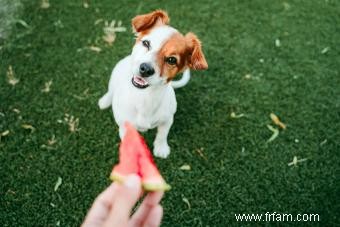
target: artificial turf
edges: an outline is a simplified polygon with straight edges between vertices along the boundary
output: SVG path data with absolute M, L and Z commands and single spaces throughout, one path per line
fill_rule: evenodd
M 16 17 L 22 20 L 12 26 L 12 34 L 0 43 L 0 131 L 3 135 L 0 142 L 0 226 L 79 226 L 95 197 L 110 183 L 109 176 L 112 167 L 117 161 L 118 132 L 110 111 L 99 111 L 97 99 L 105 92 L 111 70 L 117 61 L 130 53 L 134 41 L 129 22 L 135 15 L 161 8 L 167 10 L 171 18 L 171 24 L 183 32 L 194 31 L 201 40 L 209 66 L 206 72 L 193 72 L 191 81 L 185 88 L 177 90 L 178 111 L 168 139 L 173 153 L 166 159 L 156 159 L 159 168 L 172 189 L 162 200 L 164 211 L 163 226 L 179 226 L 298 225 L 339 226 L 340 196 L 340 77 L 339 73 L 340 45 L 340 1 L 334 0 L 273 1 L 269 0 L 157 1 L 96 0 L 84 5 L 82 1 L 50 0 L 50 8 L 42 9 L 40 0 L 22 2 L 24 7 Z M 263 213 L 268 212 L 299 214 L 320 214 L 320 222 L 237 222 L 234 215 L 238 213 Z M 104 22 L 99 20 L 121 20 L 127 31 L 118 34 L 112 47 L 102 40 Z M 265 125 L 276 127 L 268 116 L 273 111 L 287 126 L 272 143 L 266 142 L 272 133 Z M 7 75 L 10 65 L 19 82 L 14 86 L 8 83 Z M 155 132 L 144 134 L 151 146 Z M 42 91 L 47 81 L 53 81 L 49 92 Z M 77 129 L 73 133 L 67 122 L 73 120 Z M 294 156 L 305 161 L 290 166 Z M 184 171 L 179 168 L 186 163 L 192 170 Z M 245 115 L 239 118 L 230 117 L 232 112 Z M 59 176 L 63 183 L 54 191 Z M 100 52 L 92 51 L 89 46 L 100 47 Z

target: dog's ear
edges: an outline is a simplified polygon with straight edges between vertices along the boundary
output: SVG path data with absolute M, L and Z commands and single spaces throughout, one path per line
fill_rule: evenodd
M 202 51 L 201 43 L 200 41 L 194 33 L 189 32 L 189 33 L 186 34 L 185 37 L 189 51 L 188 60 L 188 67 L 194 70 L 204 70 L 208 68 L 208 65 L 206 60 Z
M 140 15 L 137 16 L 132 19 L 132 25 L 134 32 L 141 32 L 151 28 L 155 26 L 168 24 L 170 19 L 169 18 L 166 12 L 162 10 L 157 10 L 148 14 Z

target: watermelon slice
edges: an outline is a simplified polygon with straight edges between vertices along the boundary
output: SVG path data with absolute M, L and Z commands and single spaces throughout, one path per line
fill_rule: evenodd
M 123 182 L 125 177 L 130 174 L 134 173 L 140 176 L 141 178 L 143 189 L 146 191 L 165 191 L 170 189 L 170 186 L 166 183 L 161 175 L 158 170 L 153 160 L 151 153 L 146 144 L 143 138 L 130 123 L 125 123 L 126 132 L 124 137 L 120 145 L 119 152 L 119 163 L 115 165 L 110 176 L 110 179 L 119 182 Z

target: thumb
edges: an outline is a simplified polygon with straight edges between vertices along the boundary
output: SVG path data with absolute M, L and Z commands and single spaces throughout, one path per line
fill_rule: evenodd
M 141 181 L 139 176 L 134 174 L 128 176 L 125 180 L 123 185 L 119 185 L 115 196 L 115 200 L 113 203 L 113 208 L 110 213 L 108 218 L 104 226 L 127 226 L 131 211 L 134 206 L 138 200 L 141 194 Z

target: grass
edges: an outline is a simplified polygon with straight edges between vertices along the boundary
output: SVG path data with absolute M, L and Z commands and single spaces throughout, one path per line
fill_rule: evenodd
M 129 28 L 131 18 L 138 14 L 161 8 L 167 10 L 171 18 L 171 24 L 183 32 L 194 31 L 202 41 L 210 70 L 194 73 L 188 86 L 177 91 L 178 110 L 169 137 L 172 153 L 167 160 L 156 159 L 159 168 L 172 187 L 163 200 L 164 213 L 163 226 L 231 226 L 260 224 L 255 222 L 237 223 L 234 213 L 311 213 L 320 215 L 320 222 L 261 222 L 266 225 L 304 225 L 339 226 L 340 176 L 340 88 L 339 62 L 340 54 L 340 2 L 335 0 L 272 1 L 268 0 L 239 1 L 235 0 L 198 1 L 90 1 L 87 9 L 80 1 L 50 1 L 50 8 L 40 9 L 40 1 L 23 1 L 24 8 L 18 17 L 29 25 L 15 24 L 9 38 L 1 41 L 0 58 L 0 132 L 10 131 L 0 139 L 0 226 L 79 226 L 94 199 L 110 182 L 108 178 L 112 167 L 117 161 L 118 132 L 110 111 L 99 111 L 96 100 L 105 92 L 111 70 L 118 60 L 130 53 L 134 41 L 130 29 L 119 34 L 111 47 L 102 40 L 103 22 L 95 25 L 96 20 L 121 20 L 123 25 Z M 272 124 L 269 116 L 273 111 L 287 126 L 273 142 L 265 143 L 273 133 L 265 125 Z M 8 83 L 6 74 L 10 66 L 19 82 L 14 86 Z M 306 161 L 289 166 L 295 156 Z M 48 81 L 52 81 L 49 92 L 41 92 Z M 145 135 L 150 145 L 155 134 L 151 132 Z M 232 112 L 245 115 L 241 118 L 230 118 Z M 192 166 L 190 171 L 179 170 L 185 164 Z M 57 191 L 53 190 L 60 176 L 62 182 Z M 100 53 L 90 50 L 89 45 L 101 48 Z M 34 130 L 22 128 L 23 124 L 34 126 Z M 74 132 L 69 131 L 73 121 Z

